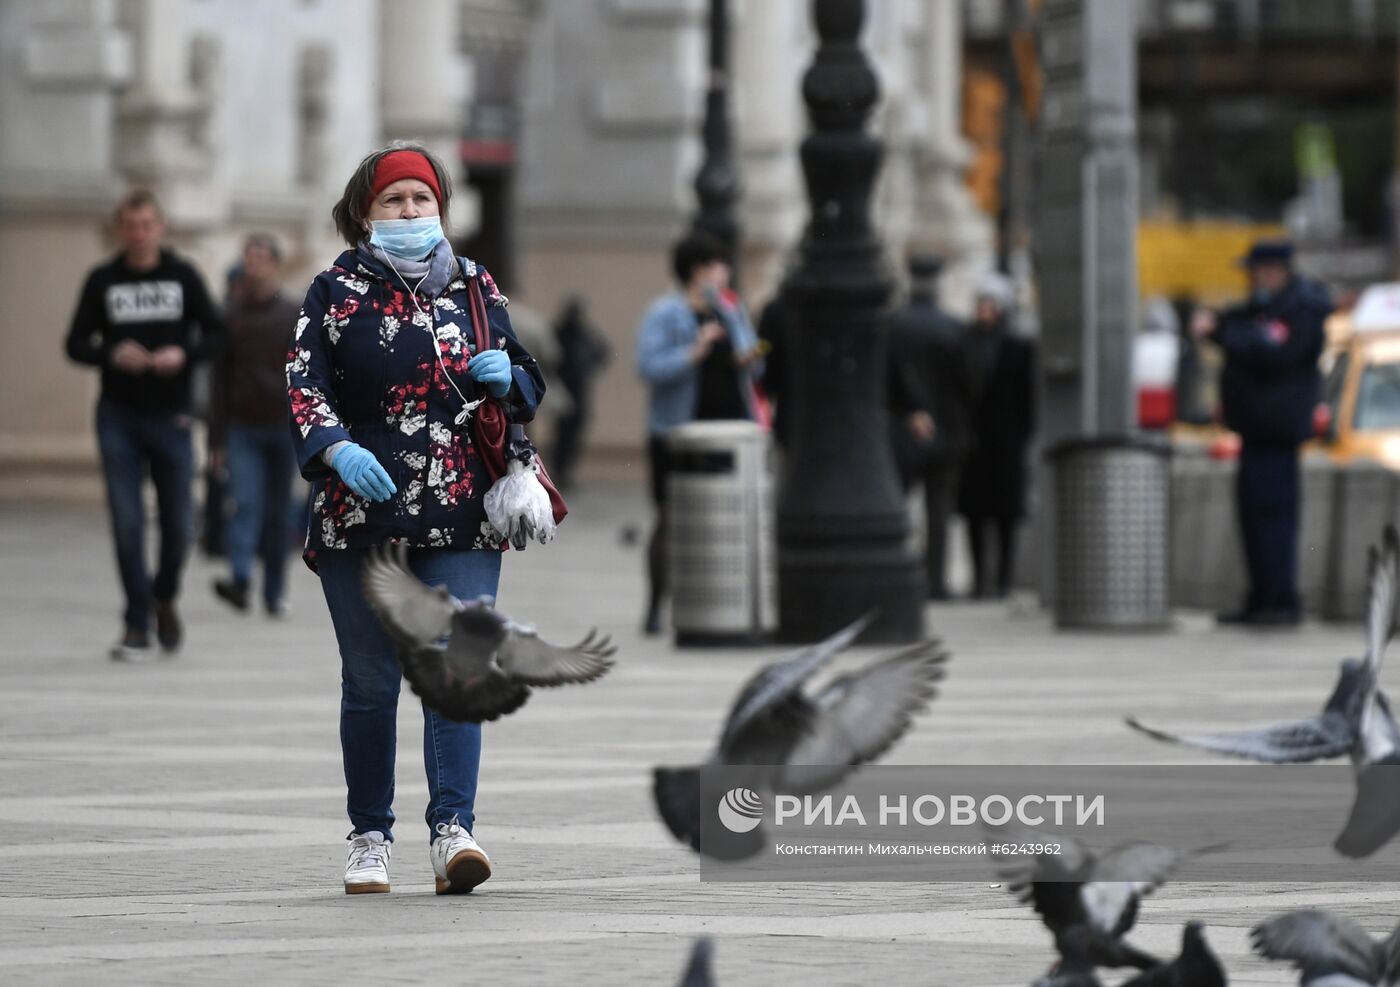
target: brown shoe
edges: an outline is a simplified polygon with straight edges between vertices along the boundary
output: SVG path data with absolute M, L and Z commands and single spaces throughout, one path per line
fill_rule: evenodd
M 173 600 L 169 601 L 156 601 L 155 606 L 155 611 L 157 630 L 157 639 L 162 649 L 168 654 L 175 652 L 180 648 L 183 637 L 183 628 Z

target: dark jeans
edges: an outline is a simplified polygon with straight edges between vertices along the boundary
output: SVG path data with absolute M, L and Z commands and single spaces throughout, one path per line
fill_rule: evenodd
M 977 598 L 1004 597 L 1009 594 L 1014 576 L 1016 530 L 1019 523 L 1018 517 L 966 516 L 969 546 L 974 572 L 973 596 Z M 994 577 L 988 556 L 986 534 L 989 525 L 996 527 L 998 543 L 997 569 Z
M 363 549 L 320 551 L 317 560 L 322 587 L 332 619 L 342 659 L 342 693 L 340 726 L 348 812 L 355 834 L 377 831 L 392 839 L 397 714 L 401 675 L 391 639 L 366 604 L 362 588 Z M 456 723 L 424 708 L 424 762 L 430 792 L 426 816 L 431 841 L 435 826 L 457 817 L 464 828 L 472 830 L 481 746 L 480 724 Z M 420 579 L 432 586 L 445 586 L 452 595 L 465 600 L 496 596 L 502 553 L 490 550 L 412 549 L 409 566 Z
M 1301 607 L 1296 587 L 1297 543 L 1301 501 L 1301 486 L 1298 450 L 1293 446 L 1261 447 L 1245 444 L 1241 451 L 1236 486 L 1238 516 L 1246 560 L 1249 584 L 1244 610 L 1251 613 L 1270 611 L 1298 614 Z
M 582 448 L 584 434 L 591 414 L 587 403 L 575 397 L 572 411 L 558 418 L 556 424 L 555 445 L 553 458 L 549 465 L 553 477 L 558 485 L 567 486 L 572 484 L 574 473 Z
M 947 461 L 939 461 L 928 466 L 924 472 L 923 489 L 925 508 L 927 586 L 929 598 L 943 599 L 948 596 L 946 577 L 947 532 L 950 515 L 954 509 L 958 484 L 957 466 Z
M 101 399 L 96 410 L 96 428 L 118 567 L 126 600 L 124 620 L 129 630 L 148 631 L 152 601 L 172 601 L 178 595 L 180 576 L 187 555 L 192 519 L 192 459 L 191 420 L 187 414 L 141 412 Z M 160 536 L 158 565 L 154 580 L 149 577 L 145 557 L 145 513 L 141 487 L 148 469 L 157 495 Z
M 295 458 L 288 429 L 280 425 L 260 427 L 232 425 L 229 430 L 227 444 L 228 480 L 234 503 L 234 512 L 228 527 L 227 547 L 233 579 L 244 585 L 250 583 L 254 554 L 260 555 L 263 569 L 263 598 L 268 605 L 275 605 L 283 599 L 288 551 L 291 491 L 291 483 L 295 468 Z

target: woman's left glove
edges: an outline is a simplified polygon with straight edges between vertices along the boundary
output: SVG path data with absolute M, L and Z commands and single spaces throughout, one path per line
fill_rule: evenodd
M 469 361 L 467 371 L 473 379 L 486 385 L 492 395 L 498 399 L 504 397 L 509 390 L 513 381 L 510 358 L 505 351 L 498 349 L 481 351 Z

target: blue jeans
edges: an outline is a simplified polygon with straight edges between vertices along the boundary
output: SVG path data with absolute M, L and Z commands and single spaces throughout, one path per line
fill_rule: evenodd
M 181 571 L 186 560 L 192 521 L 192 446 L 190 417 L 186 414 L 137 411 L 102 399 L 96 409 L 96 430 L 118 567 L 126 600 L 124 620 L 128 630 L 148 632 L 152 601 L 173 601 L 178 594 Z M 157 496 L 160 536 L 158 565 L 154 580 L 149 577 L 145 559 L 143 481 L 148 468 Z
M 362 587 L 363 549 L 320 551 L 317 560 L 323 591 L 330 611 L 342 659 L 341 741 L 347 792 L 347 809 L 355 835 L 376 830 L 392 839 L 396 722 L 401 675 L 392 641 L 365 602 Z M 424 708 L 424 762 L 430 794 L 426 815 L 430 841 L 435 835 L 435 826 L 457 817 L 464 828 L 472 830 L 481 746 L 480 724 L 454 722 Z M 496 595 L 502 554 L 489 550 L 412 549 L 409 566 L 427 585 L 444 586 L 456 597 L 467 600 Z
M 229 523 L 227 547 L 234 581 L 245 586 L 251 581 L 254 554 L 260 554 L 263 568 L 263 598 L 270 607 L 280 603 L 283 597 L 288 550 L 291 490 L 295 461 L 290 435 L 286 425 L 260 427 L 231 425 L 227 437 L 228 480 L 234 503 L 234 513 Z

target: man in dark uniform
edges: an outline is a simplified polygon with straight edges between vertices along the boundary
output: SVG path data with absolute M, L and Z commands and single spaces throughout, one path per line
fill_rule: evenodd
M 942 258 L 927 254 L 914 254 L 909 261 L 910 291 L 907 305 L 891 316 L 889 343 L 896 375 L 900 369 L 911 375 L 921 401 L 931 415 L 932 429 L 921 429 L 918 417 L 892 416 L 895 452 L 907 487 L 921 482 L 925 500 L 927 589 L 930 599 L 948 599 L 945 572 L 947 529 L 956 496 L 959 466 L 967 448 L 969 385 L 960 347 L 965 326 L 938 307 L 937 280 L 943 266 Z
M 1220 622 L 1269 627 L 1298 625 L 1302 617 L 1296 585 L 1297 536 L 1300 512 L 1299 446 L 1312 435 L 1314 410 L 1320 393 L 1318 362 L 1324 343 L 1324 320 L 1333 307 L 1325 289 L 1294 274 L 1291 245 L 1281 242 L 1256 242 L 1244 260 L 1250 287 L 1250 299 L 1218 316 L 1202 310 L 1193 321 L 1194 333 L 1219 345 L 1226 356 L 1220 392 L 1226 425 L 1240 435 L 1242 444 L 1237 481 L 1237 506 L 1248 571 L 1249 591 L 1242 609 L 1221 615 Z

